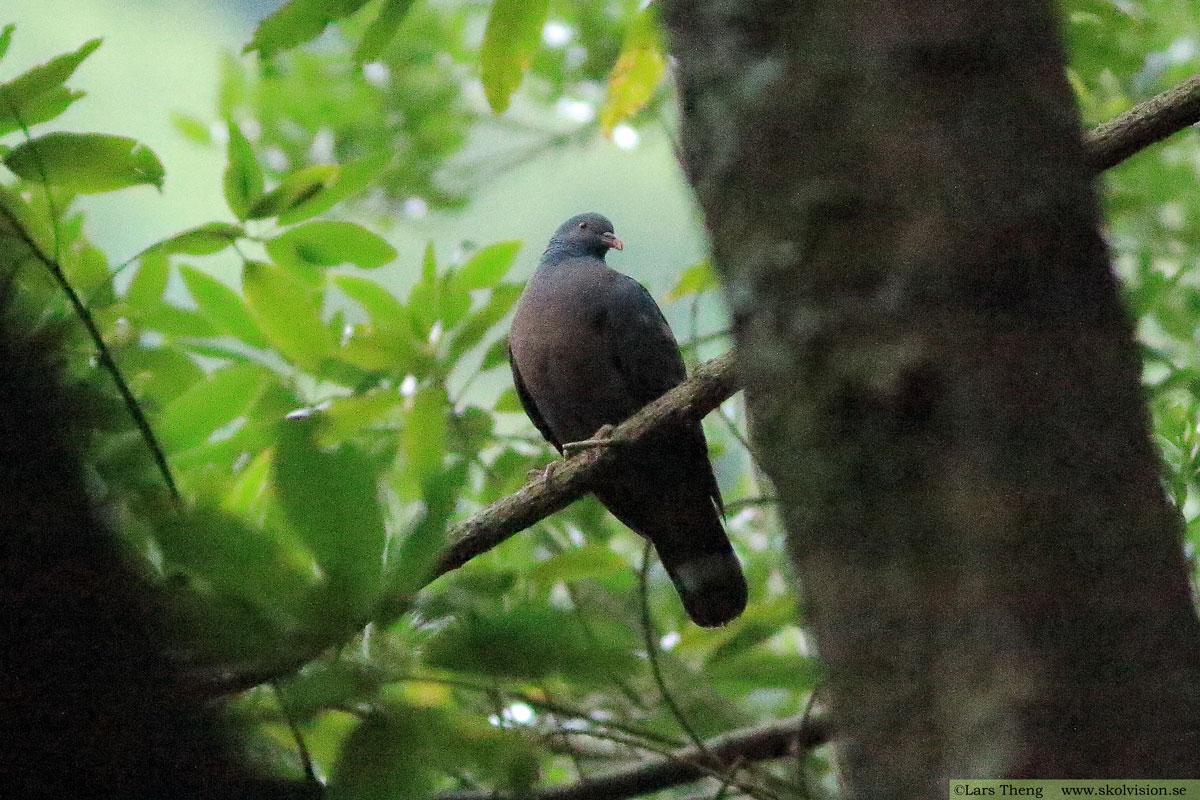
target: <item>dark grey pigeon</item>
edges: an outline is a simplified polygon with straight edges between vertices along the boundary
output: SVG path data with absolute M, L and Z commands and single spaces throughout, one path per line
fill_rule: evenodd
M 566 444 L 592 438 L 602 426 L 618 424 L 684 380 L 687 374 L 675 339 L 656 302 L 641 284 L 605 265 L 605 256 L 609 248 L 624 249 L 608 218 L 590 212 L 573 217 L 558 227 L 521 297 L 509 337 L 509 358 L 518 395 L 534 426 L 562 453 Z M 700 626 L 718 626 L 736 618 L 746 606 L 747 586 L 720 519 L 721 500 L 700 424 L 695 422 L 657 434 L 652 441 L 625 454 L 617 474 L 594 488 L 595 495 L 619 520 L 652 543 L 676 587 L 690 618 Z

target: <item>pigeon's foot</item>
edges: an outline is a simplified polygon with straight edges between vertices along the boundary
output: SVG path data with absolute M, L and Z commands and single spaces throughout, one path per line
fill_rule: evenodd
M 527 472 L 527 479 L 531 481 L 540 481 L 544 483 L 549 481 L 562 463 L 562 460 L 556 460 L 547 464 L 545 467 L 532 469 Z
M 591 438 L 573 442 L 564 443 L 562 447 L 564 455 L 569 456 L 587 449 L 601 447 L 606 447 L 614 444 L 612 437 L 614 425 L 606 424 L 596 431 Z

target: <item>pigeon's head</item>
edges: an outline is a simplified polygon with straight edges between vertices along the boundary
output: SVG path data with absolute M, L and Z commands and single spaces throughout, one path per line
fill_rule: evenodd
M 590 255 L 602 258 L 610 248 L 623 249 L 623 242 L 615 236 L 612 223 L 605 217 L 597 213 L 583 213 L 570 218 L 559 227 L 550 241 L 548 249 L 571 255 Z

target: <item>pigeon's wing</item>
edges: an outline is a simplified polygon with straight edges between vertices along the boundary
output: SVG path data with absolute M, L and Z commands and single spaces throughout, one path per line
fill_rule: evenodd
M 656 399 L 686 379 L 686 369 L 676 340 L 661 310 L 648 291 L 634 279 L 622 275 L 615 283 L 609 295 L 607 323 L 605 330 L 607 354 L 625 382 L 627 390 L 640 407 Z M 703 480 L 707 493 L 722 514 L 723 504 L 719 489 L 708 459 L 706 443 L 699 422 L 683 429 L 673 445 L 682 449 L 680 455 L 696 466 L 698 480 Z
M 562 453 L 562 443 L 554 435 L 542 416 L 521 377 L 516 359 L 509 344 L 507 349 L 509 361 L 516 391 L 520 402 L 527 415 L 545 439 L 553 445 L 558 451 Z
M 676 341 L 662 312 L 648 291 L 634 279 L 621 275 L 614 283 L 608 295 L 607 322 L 605 329 L 606 347 L 609 358 L 625 381 L 627 390 L 640 407 L 650 402 L 676 386 L 686 378 L 686 370 Z

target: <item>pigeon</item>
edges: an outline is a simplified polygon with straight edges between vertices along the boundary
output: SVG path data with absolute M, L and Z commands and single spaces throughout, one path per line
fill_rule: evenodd
M 595 445 L 616 425 L 684 380 L 687 373 L 675 339 L 655 300 L 639 282 L 606 266 L 606 252 L 625 247 L 608 219 L 594 212 L 574 216 L 557 228 L 519 301 L 507 344 L 518 399 L 538 431 L 562 454 L 579 442 Z M 689 618 L 702 627 L 725 625 L 744 611 L 748 587 L 722 524 L 723 506 L 700 423 L 695 421 L 667 429 L 624 453 L 616 472 L 593 487 L 593 493 L 618 520 L 651 542 L 676 588 Z

